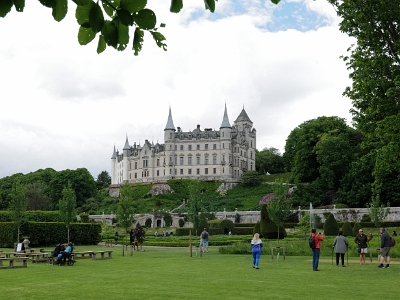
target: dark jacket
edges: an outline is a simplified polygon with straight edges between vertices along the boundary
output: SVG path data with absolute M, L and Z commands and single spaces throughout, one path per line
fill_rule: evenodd
M 367 245 L 367 239 L 368 239 L 366 235 L 364 234 L 362 235 L 358 234 L 355 238 L 355 243 L 357 243 L 359 248 L 365 248 L 369 247 Z
M 384 231 L 381 236 L 381 248 L 390 247 L 391 247 L 391 239 L 389 234 L 385 231 Z

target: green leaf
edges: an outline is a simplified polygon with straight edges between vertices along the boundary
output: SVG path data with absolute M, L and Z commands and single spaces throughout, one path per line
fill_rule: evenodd
M 13 1 L 11 0 L 4 0 L 0 1 L 0 17 L 5 17 L 11 10 L 13 3 Z
M 68 9 L 68 0 L 56 0 L 56 4 L 57 5 L 53 6 L 52 13 L 53 16 L 56 21 L 61 21 L 66 16 Z
M 121 8 L 126 10 L 132 13 L 134 13 L 144 9 L 145 8 L 147 4 L 147 0 L 121 0 L 120 4 Z
M 113 20 L 118 29 L 118 50 L 121 51 L 125 50 L 128 45 L 129 41 L 129 30 L 128 26 L 124 25 L 118 18 L 116 18 Z
M 85 5 L 89 5 L 92 0 L 71 0 L 77 5 L 83 6 Z
M 106 42 L 103 35 L 99 35 L 99 39 L 98 43 L 97 52 L 99 54 L 103 52 L 106 48 Z
M 114 22 L 107 20 L 104 23 L 104 24 L 103 28 L 101 32 L 104 37 L 105 41 L 106 41 L 107 45 L 117 48 L 118 42 L 118 29 Z
M 17 12 L 23 12 L 25 5 L 25 0 L 13 0 L 15 8 Z
M 272 3 L 277 4 L 281 1 L 279 0 L 271 0 Z
M 215 0 L 204 0 L 206 11 L 207 9 L 210 10 L 212 12 L 216 11 L 215 10 Z
M 165 23 L 161 23 L 160 26 L 161 28 L 166 27 L 166 24 Z
M 40 3 L 45 6 L 51 8 L 55 6 L 56 5 L 56 1 L 54 0 L 39 0 Z
M 134 55 L 137 56 L 142 49 L 142 45 L 144 40 L 143 41 L 144 31 L 142 30 L 138 27 L 136 27 L 134 35 L 133 44 Z
M 166 39 L 161 33 L 154 31 L 150 31 L 151 35 L 152 33 L 153 38 L 156 42 L 157 45 L 165 51 L 167 51 L 167 45 L 162 42 L 166 40 Z
M 90 1 L 89 4 L 85 5 L 79 5 L 77 6 L 75 16 L 79 25 L 81 25 L 85 23 L 89 23 L 89 18 L 90 12 L 92 8 L 95 4 L 93 1 Z
M 95 37 L 96 36 L 96 32 L 93 31 L 92 28 L 88 28 L 81 26 L 80 26 L 78 34 L 78 41 L 80 45 L 86 45 L 92 41 Z
M 156 16 L 154 12 L 152 10 L 148 9 L 144 9 L 140 11 L 133 15 L 133 19 L 136 24 L 141 28 L 147 30 L 152 29 L 155 27 L 156 23 Z
M 109 17 L 113 17 L 114 13 L 114 8 L 111 6 L 110 6 L 108 2 L 102 1 L 103 8 L 106 13 Z
M 183 1 L 181 0 L 171 0 L 170 12 L 175 13 L 179 13 L 183 7 Z
M 117 13 L 120 20 L 124 25 L 128 26 L 132 26 L 133 24 L 133 17 L 131 13 L 126 10 L 122 9 L 120 10 L 118 10 Z
M 98 32 L 102 30 L 104 23 L 104 18 L 102 10 L 98 4 L 94 4 L 91 9 L 89 15 L 89 21 L 90 25 L 93 30 L 93 31 Z

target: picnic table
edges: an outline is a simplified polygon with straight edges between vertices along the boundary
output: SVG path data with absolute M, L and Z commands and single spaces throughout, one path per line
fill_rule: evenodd
M 29 257 L 25 257 L 21 256 L 22 257 L 12 257 L 0 258 L 0 269 L 11 268 L 23 268 L 27 267 L 27 262 L 29 259 Z M 14 263 L 17 262 L 22 262 L 22 266 L 16 266 Z M 4 266 L 3 262 L 8 262 L 9 264 L 8 266 Z

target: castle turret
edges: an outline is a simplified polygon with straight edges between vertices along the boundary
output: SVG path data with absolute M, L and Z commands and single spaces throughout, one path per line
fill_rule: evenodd
M 128 137 L 126 135 L 126 141 L 123 150 L 123 164 L 122 173 L 123 182 L 126 182 L 128 179 L 128 159 L 130 150 L 130 146 L 128 141 Z
M 166 126 L 164 130 L 164 140 L 166 141 L 170 141 L 174 139 L 174 133 L 176 130 L 173 121 L 171 111 L 171 106 L 169 109 L 169 114 Z

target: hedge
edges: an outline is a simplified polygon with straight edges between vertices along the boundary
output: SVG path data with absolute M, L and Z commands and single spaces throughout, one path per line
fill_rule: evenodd
M 46 246 L 52 246 L 62 242 L 67 242 L 67 229 L 64 223 L 56 222 L 26 222 L 21 225 L 20 236 L 21 242 L 24 235 L 29 237 L 31 247 Z M 70 226 L 70 239 L 74 244 L 85 245 L 91 245 L 98 244 L 101 240 L 101 224 L 97 223 L 72 223 Z M 17 237 L 17 233 L 14 224 L 11 222 L 4 223 L 0 223 L 0 243 L 1 247 L 13 247 Z
M 25 215 L 27 221 L 40 222 L 62 222 L 61 216 L 59 211 L 27 211 L 26 210 Z M 9 211 L 0 211 L 0 222 L 12 222 L 11 218 L 10 213 Z
M 254 226 L 252 227 L 234 227 L 232 231 L 232 234 L 237 235 L 251 235 L 253 234 Z

